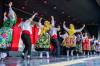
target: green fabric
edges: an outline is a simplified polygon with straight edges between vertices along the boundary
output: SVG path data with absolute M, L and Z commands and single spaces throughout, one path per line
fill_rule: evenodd
M 47 36 L 49 35 L 43 34 L 40 38 L 36 43 L 36 48 L 50 48 L 50 42 L 49 44 L 50 40 L 49 41 L 50 37 Z
M 3 22 L 3 27 L 11 27 L 15 25 L 16 24 L 16 20 L 13 16 L 13 19 L 8 18 L 8 19 Z
M 9 46 L 10 46 L 12 39 L 12 32 L 11 28 L 7 27 L 2 27 L 0 30 L 0 48 L 5 48 Z

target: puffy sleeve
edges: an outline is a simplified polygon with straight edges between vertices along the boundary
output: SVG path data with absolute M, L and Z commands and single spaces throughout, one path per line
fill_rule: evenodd
M 53 28 L 55 25 L 54 17 L 50 17 L 53 19 L 51 21 L 52 23 Z
M 84 29 L 85 25 L 83 27 L 79 29 L 75 29 L 75 32 L 80 32 Z
M 12 8 L 13 7 L 9 7 L 9 11 L 8 16 L 10 19 L 10 20 L 14 21 L 16 18 L 15 13 Z
M 62 37 L 64 39 L 69 36 L 68 35 L 67 33 L 64 34 L 59 36 Z

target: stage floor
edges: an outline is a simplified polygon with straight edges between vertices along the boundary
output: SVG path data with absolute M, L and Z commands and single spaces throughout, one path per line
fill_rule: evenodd
M 100 56 L 98 55 L 93 55 L 95 56 L 91 55 L 93 56 L 83 56 L 77 57 L 79 56 L 68 57 L 64 56 L 60 57 L 52 57 L 48 58 L 48 59 L 44 57 L 43 59 L 42 57 L 42 59 L 37 56 L 32 57 L 32 59 L 30 60 L 25 60 L 27 59 L 24 60 L 20 57 L 9 57 L 4 60 L 5 61 L 0 61 L 0 66 L 100 66 Z

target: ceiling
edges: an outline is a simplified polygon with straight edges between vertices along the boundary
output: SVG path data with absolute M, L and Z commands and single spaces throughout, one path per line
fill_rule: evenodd
M 18 16 L 21 17 L 30 17 L 34 12 L 38 12 L 40 17 L 45 17 L 43 18 L 47 17 L 47 19 L 50 19 L 50 16 L 53 15 L 54 15 L 57 22 L 61 22 L 65 21 L 69 22 L 80 23 L 95 24 L 98 24 L 100 20 L 100 8 L 96 1 L 99 1 L 97 0 L 12 0 L 14 3 L 14 7 L 16 8 L 15 11 L 16 11 Z M 8 0 L 3 0 L 6 1 Z

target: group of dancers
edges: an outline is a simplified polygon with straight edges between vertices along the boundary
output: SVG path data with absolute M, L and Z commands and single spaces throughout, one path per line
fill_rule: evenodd
M 43 24 L 42 22 L 43 18 L 40 18 L 38 23 L 37 25 L 38 29 L 39 29 L 37 33 L 39 37 L 34 46 L 36 50 L 37 49 L 40 49 L 40 51 L 49 51 L 56 56 L 60 56 L 64 53 L 66 53 L 68 57 L 69 55 L 73 56 L 75 54 L 77 54 L 78 55 L 83 53 L 84 55 L 87 54 L 89 55 L 90 53 L 95 54 L 95 52 L 99 53 L 100 49 L 100 41 L 95 39 L 94 35 L 91 39 L 87 32 L 83 33 L 82 34 L 82 30 L 86 27 L 85 26 L 84 24 L 80 29 L 75 29 L 75 26 L 72 24 L 69 25 L 69 29 L 68 26 L 67 28 L 65 22 L 63 22 L 63 25 L 60 25 L 56 27 L 55 24 L 56 24 L 55 21 L 54 16 L 51 16 L 51 21 L 45 20 Z M 31 58 L 31 51 L 32 45 L 31 38 L 30 38 L 32 33 L 32 29 L 34 22 L 35 21 L 33 21 L 37 14 L 38 16 L 38 13 L 37 13 L 35 13 L 32 17 L 26 20 L 24 20 L 24 17 L 21 22 L 18 26 L 20 29 L 21 27 L 21 38 L 23 42 L 24 46 L 25 45 L 24 49 L 22 53 L 22 58 L 24 58 L 26 53 L 27 53 L 27 58 Z M 12 2 L 10 2 L 9 4 L 9 8 L 8 17 L 6 11 L 4 14 L 4 18 L 3 27 L 8 27 L 12 29 L 12 28 L 16 23 L 17 17 L 13 9 L 12 8 Z M 65 34 L 61 35 L 62 34 L 58 34 L 58 32 L 61 32 L 61 27 L 59 26 L 63 26 L 64 30 L 66 31 Z M 3 57 L 4 59 L 7 55 L 7 53 L 3 52 L 1 54 L 2 59 Z M 53 49 L 50 51 L 51 46 L 53 46 Z M 61 40 L 62 39 L 61 43 L 59 39 L 59 36 Z

